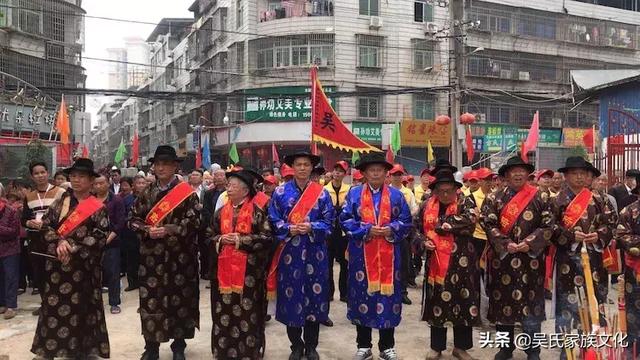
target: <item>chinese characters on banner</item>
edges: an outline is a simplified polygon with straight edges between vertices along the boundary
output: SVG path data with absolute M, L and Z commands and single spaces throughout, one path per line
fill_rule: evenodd
M 298 86 L 300 87 L 278 87 L 246 90 L 246 94 L 257 95 L 246 99 L 246 110 L 245 117 L 247 121 L 298 121 L 311 119 L 311 106 L 310 87 Z M 329 94 L 335 91 L 335 87 L 324 87 L 325 93 Z M 335 101 L 329 97 L 329 101 L 332 107 L 336 108 Z
M 572 128 L 562 128 L 563 138 L 563 145 L 567 147 L 571 147 L 584 146 L 583 140 L 584 134 L 590 129 Z
M 357 136 L 361 139 L 367 142 L 374 143 L 382 143 L 382 125 L 383 124 L 379 123 L 352 122 L 352 130 L 353 134 Z
M 430 140 L 433 147 L 449 147 L 451 140 L 451 126 L 441 126 L 432 121 L 403 120 L 401 126 L 401 136 L 402 146 L 415 147 L 426 147 Z

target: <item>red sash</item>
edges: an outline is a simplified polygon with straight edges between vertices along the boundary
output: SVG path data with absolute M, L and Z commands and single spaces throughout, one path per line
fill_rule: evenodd
M 521 190 L 515 195 L 503 209 L 501 212 L 500 217 L 501 230 L 503 234 L 508 235 L 516 223 L 520 215 L 528 205 L 537 192 L 537 188 L 526 183 Z
M 85 221 L 103 207 L 105 204 L 93 196 L 90 196 L 79 203 L 73 211 L 62 224 L 58 227 L 57 232 L 60 237 L 65 238 L 67 237 Z
M 571 202 L 567 207 L 564 213 L 562 220 L 562 224 L 564 228 L 568 230 L 574 227 L 587 210 L 592 197 L 592 193 L 588 188 L 584 188 Z
M 243 289 L 246 270 L 247 258 L 247 253 L 238 249 L 232 245 L 224 244 L 218 258 L 217 278 L 219 283 L 219 292 L 222 294 L 229 294 L 233 292 L 241 294 Z M 235 231 L 233 225 L 233 206 L 229 200 L 222 209 L 220 218 L 221 234 L 227 234 L 235 232 L 240 234 L 250 234 L 252 226 L 253 206 L 253 201 L 247 199 L 240 209 L 235 226 Z
M 368 284 L 368 293 L 373 293 L 379 291 L 381 295 L 393 296 L 394 290 L 394 245 L 381 236 L 372 238 L 364 244 L 364 249 L 365 267 Z M 371 190 L 368 185 L 362 187 L 360 210 L 362 220 L 364 223 L 373 224 L 379 226 L 386 226 L 391 220 L 391 201 L 388 186 L 383 184 L 378 219 L 376 219 L 373 198 Z
M 436 196 L 432 196 L 429 201 L 423 215 L 423 226 L 426 237 L 434 242 L 436 248 L 430 260 L 429 267 L 428 281 L 430 285 L 438 284 L 443 285 L 449 267 L 450 259 L 454 243 L 454 234 L 440 235 L 434 231 L 438 223 L 440 203 Z M 457 211 L 457 202 L 453 202 L 446 208 L 446 216 L 456 215 Z
M 145 221 L 148 225 L 154 226 L 158 226 L 158 224 L 194 192 L 190 185 L 185 182 L 181 182 L 172 189 L 151 209 L 146 218 Z
M 288 216 L 288 223 L 294 225 L 304 222 L 311 210 L 317 202 L 324 189 L 320 184 L 310 181 L 300 198 L 291 211 Z M 276 298 L 277 284 L 277 269 L 280 258 L 286 243 L 282 242 L 278 246 L 270 265 L 267 280 L 267 296 L 268 300 L 272 300 Z
M 264 193 L 265 192 L 260 191 L 254 196 L 252 201 L 261 209 L 265 210 L 265 207 L 270 199 L 271 198 Z

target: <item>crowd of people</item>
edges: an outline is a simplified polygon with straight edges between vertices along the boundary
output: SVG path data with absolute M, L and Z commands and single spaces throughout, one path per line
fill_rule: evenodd
M 31 185 L 15 181 L 4 188 L 0 203 L 0 312 L 7 321 L 16 316 L 18 295 L 30 289 L 41 297 L 41 307 L 32 313 L 39 319 L 31 351 L 40 359 L 110 357 L 110 345 L 104 313 L 103 293 L 108 293 L 109 312 L 120 314 L 121 278 L 126 277 L 126 291 L 138 291 L 141 330 L 145 345 L 141 360 L 159 359 L 161 343 L 172 341 L 173 359 L 185 359 L 186 340 L 192 339 L 200 325 L 200 279 L 209 280 L 212 315 L 211 351 L 215 359 L 263 359 L 266 344 L 265 323 L 273 317 L 285 326 L 291 346 L 290 360 L 318 360 L 319 326 L 334 326 L 329 314 L 335 297 L 347 304 L 347 317 L 355 328 L 354 360 L 373 360 L 372 329 L 379 330 L 379 359 L 398 360 L 394 329 L 401 325 L 403 305 L 412 305 L 406 288 L 418 286 L 417 277 L 424 271 L 421 319 L 430 325 L 430 345 L 425 359 L 439 359 L 447 347 L 447 328 L 453 328 L 453 357 L 464 360 L 472 359 L 473 326 L 495 324 L 495 331 L 507 334 L 507 345 L 498 350 L 495 360 L 512 359 L 516 325 L 533 338 L 545 317 L 545 297 L 553 295 L 556 332 L 589 332 L 605 318 L 601 308 L 606 304 L 610 279 L 615 282 L 613 258 L 619 250 L 625 259 L 624 275 L 629 338 L 632 345 L 640 332 L 640 195 L 637 170 L 626 171 L 624 183 L 607 190 L 607 177 L 582 157 L 569 157 L 563 169 L 538 169 L 515 155 L 495 172 L 483 167 L 463 174 L 446 160 L 439 160 L 421 172 L 417 182 L 401 165 L 388 163 L 382 153 L 364 154 L 353 169 L 344 161 L 337 161 L 329 172 L 322 167 L 318 156 L 302 151 L 287 156 L 277 175 L 270 169 L 259 172 L 242 165 L 183 174 L 174 148 L 160 145 L 149 162 L 153 165 L 149 175 L 141 172 L 133 178 L 124 177 L 118 168 L 97 172 L 91 159 L 78 158 L 71 167 L 55 174 L 52 182 L 45 162 L 30 163 Z M 579 307 L 577 290 L 591 281 L 600 310 L 599 318 L 586 323 Z M 526 348 L 527 360 L 540 359 L 540 347 Z M 588 278 L 581 257 L 589 256 Z

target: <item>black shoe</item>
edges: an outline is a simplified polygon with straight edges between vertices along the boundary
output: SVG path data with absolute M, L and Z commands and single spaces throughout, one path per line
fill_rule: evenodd
M 540 360 L 540 358 L 539 353 L 530 353 L 532 354 L 527 354 L 527 360 Z
M 139 288 L 139 286 L 129 286 L 123 291 L 128 292 L 135 290 Z
M 510 360 L 513 358 L 512 353 L 513 352 L 506 349 L 502 349 L 495 355 L 494 360 Z
M 34 316 L 38 316 L 40 315 L 40 311 L 41 309 L 39 306 L 38 308 L 33 311 L 32 310 L 32 315 Z
M 186 360 L 185 353 L 184 355 L 184 351 L 176 351 L 174 352 L 173 353 L 173 360 Z
M 157 350 L 146 350 L 142 355 L 142 356 L 140 360 L 158 360 L 159 358 L 159 351 Z
M 31 295 L 36 295 L 40 294 L 40 291 L 36 288 L 34 288 L 31 293 Z
M 329 327 L 333 327 L 334 325 L 333 321 L 331 319 L 327 319 L 326 321 L 322 323 L 324 326 Z
M 303 349 L 297 348 L 293 350 L 289 357 L 289 360 L 302 360 L 303 356 Z
M 272 316 L 270 315 L 266 315 L 265 320 L 265 322 L 269 322 L 272 318 Z
M 340 301 L 344 303 L 347 303 L 348 302 L 348 298 L 346 297 L 340 297 Z
M 413 288 L 417 288 L 417 285 L 414 279 L 411 279 L 407 281 L 408 286 L 409 286 Z
M 26 292 L 25 289 L 21 288 L 20 287 L 17 291 L 17 295 L 21 295 L 25 293 Z
M 319 355 L 315 349 L 307 349 L 305 352 L 306 359 L 309 360 L 318 360 L 320 359 Z
M 402 303 L 406 305 L 411 305 L 412 303 L 412 302 L 409 298 L 407 294 L 403 294 L 402 299 Z

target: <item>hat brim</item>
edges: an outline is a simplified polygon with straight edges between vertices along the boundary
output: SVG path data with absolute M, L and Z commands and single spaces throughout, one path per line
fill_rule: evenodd
M 162 155 L 161 155 L 154 157 L 150 158 L 147 160 L 149 163 L 153 163 L 157 161 L 162 161 L 164 160 L 169 161 L 173 161 L 179 163 L 183 162 L 184 160 L 183 158 L 168 156 Z
M 457 188 L 461 188 L 463 185 L 463 184 L 454 180 L 450 179 L 437 179 L 435 180 L 428 185 L 429 189 L 434 190 L 434 189 L 438 184 L 447 183 L 454 184 Z
M 458 168 L 452 165 L 439 165 L 441 166 L 436 166 L 430 170 L 429 171 L 430 174 L 434 174 L 442 170 L 448 170 L 455 174 L 457 171 L 458 173 Z
M 94 170 L 92 169 L 77 167 L 68 167 L 70 168 L 63 169 L 62 172 L 64 174 L 68 177 L 73 171 L 85 173 L 95 178 L 102 176 Z
M 514 164 L 510 165 L 505 165 L 501 166 L 497 174 L 503 177 L 504 177 L 507 171 L 515 167 L 522 167 L 526 169 L 529 173 L 530 174 L 534 172 L 535 170 L 535 166 L 531 164 Z
M 316 155 L 303 153 L 298 153 L 300 154 L 294 154 L 288 155 L 284 157 L 284 163 L 288 165 L 289 166 L 293 166 L 293 164 L 296 158 L 304 157 L 309 158 L 311 162 L 313 167 L 316 167 L 320 162 L 320 157 Z
M 577 166 L 575 167 L 565 167 L 558 169 L 558 172 L 563 173 L 563 174 L 567 172 L 572 169 L 581 169 L 589 171 L 596 177 L 599 177 L 601 174 L 600 170 L 592 166 Z
M 251 197 L 256 196 L 254 195 L 258 192 L 255 188 L 253 183 L 253 179 L 245 176 L 241 173 L 237 172 L 229 172 L 225 174 L 225 175 L 227 179 L 234 177 L 242 181 L 248 187 Z
M 362 172 L 366 170 L 366 168 L 372 165 L 379 164 L 384 166 L 387 172 L 393 168 L 393 165 L 386 161 L 381 160 L 377 160 L 375 161 L 369 161 L 363 162 L 357 165 L 356 168 Z

